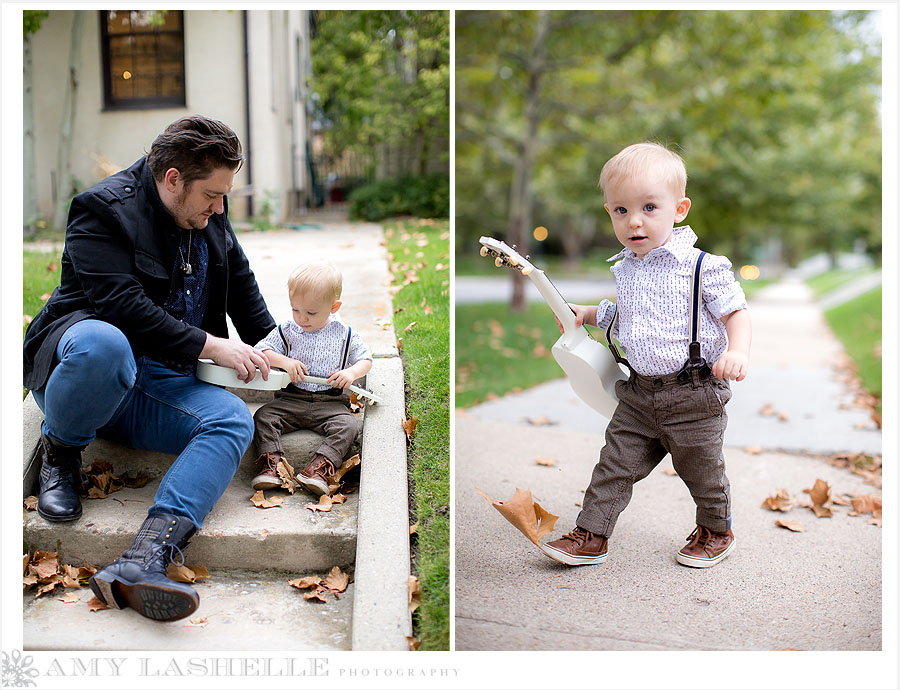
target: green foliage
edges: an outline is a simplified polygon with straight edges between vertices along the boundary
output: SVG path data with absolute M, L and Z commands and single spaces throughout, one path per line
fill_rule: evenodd
M 40 28 L 41 23 L 49 16 L 49 12 L 40 10 L 23 10 L 23 28 L 24 36 L 26 37 L 33 33 L 36 33 Z
M 499 234 L 509 227 L 512 178 L 525 135 L 527 101 L 535 59 L 542 58 L 537 104 L 540 121 L 533 165 L 534 222 L 551 230 L 547 246 L 572 257 L 613 236 L 597 183 L 603 163 L 625 145 L 650 139 L 670 146 L 684 157 L 688 168 L 688 195 L 694 203 L 688 219 L 707 250 L 728 255 L 734 263 L 755 263 L 770 241 L 780 242 L 782 255 L 791 264 L 813 251 L 846 251 L 861 237 L 872 254 L 881 252 L 881 142 L 880 119 L 881 46 L 868 11 L 783 10 L 653 10 L 557 11 L 544 13 L 550 27 L 539 51 L 533 42 L 540 11 L 457 11 L 456 16 L 456 206 L 457 240 L 465 251 L 475 251 L 479 234 Z
M 25 320 L 27 321 L 34 317 L 41 309 L 49 296 L 59 284 L 61 271 L 59 253 L 48 253 L 26 250 L 23 254 L 23 307 Z
M 410 442 L 409 455 L 413 524 L 418 523 L 414 544 L 413 567 L 423 589 L 423 603 L 414 614 L 415 632 L 424 650 L 449 650 L 449 535 L 450 531 L 449 444 L 450 316 L 449 293 L 449 221 L 410 220 L 388 225 L 385 230 L 394 278 L 398 284 L 404 283 L 410 270 L 425 263 L 417 273 L 418 280 L 406 283 L 394 297 L 394 329 L 402 338 L 402 355 L 406 382 L 409 388 L 407 396 L 407 416 L 420 419 Z
M 445 218 L 449 216 L 450 203 L 449 194 L 449 177 L 444 175 L 432 175 L 421 177 L 406 177 L 374 182 L 355 189 L 349 196 L 349 210 L 351 217 L 372 221 L 399 216 L 415 216 L 423 218 Z
M 323 123 L 325 152 L 331 156 L 347 150 L 369 153 L 382 144 L 408 144 L 414 140 L 418 146 L 418 160 L 409 160 L 407 173 L 421 173 L 430 153 L 446 145 L 449 131 L 449 12 L 434 10 L 323 10 L 316 13 L 316 34 L 311 45 L 313 72 L 311 83 L 319 121 Z
M 821 297 L 829 292 L 866 275 L 877 271 L 879 269 L 867 268 L 859 268 L 857 269 L 834 269 L 820 273 L 807 279 L 806 283 L 810 288 L 816 297 Z
M 882 288 L 878 287 L 852 300 L 825 312 L 825 319 L 856 366 L 859 377 L 864 387 L 879 399 L 878 413 L 881 414 L 882 372 Z

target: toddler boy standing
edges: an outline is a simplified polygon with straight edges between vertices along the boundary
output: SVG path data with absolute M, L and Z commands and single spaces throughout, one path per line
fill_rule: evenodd
M 634 483 L 646 477 L 669 452 L 676 471 L 688 487 L 696 505 L 696 527 L 675 557 L 680 564 L 695 567 L 713 567 L 730 554 L 736 543 L 731 527 L 731 501 L 722 448 L 727 419 L 724 409 L 732 394 L 727 379 L 742 380 L 747 376 L 751 329 L 745 297 L 726 257 L 707 255 L 703 264 L 698 339 L 703 363 L 689 357 L 692 276 L 698 252 L 694 247 L 697 237 L 689 226 L 673 227 L 686 218 L 692 202 L 685 196 L 687 173 L 680 156 L 655 143 L 632 144 L 607 162 L 599 179 L 616 237 L 625 248 L 613 257 L 617 304 L 604 300 L 597 306 L 572 305 L 578 327 L 587 321 L 605 329 L 616 319 L 613 333 L 626 349 L 631 378 L 616 385 L 619 402 L 606 430 L 606 443 L 595 466 L 574 530 L 560 539 L 541 544 L 542 552 L 567 565 L 597 564 L 607 559 L 607 543 L 618 517 L 631 498 Z
M 277 488 L 282 484 L 275 467 L 284 456 L 282 434 L 299 429 L 311 429 L 325 436 L 308 465 L 296 475 L 296 481 L 307 490 L 319 495 L 328 493 L 328 478 L 342 462 L 359 431 L 358 417 L 351 412 L 349 398 L 345 391 L 355 380 L 367 374 L 372 367 L 372 356 L 359 334 L 333 316 L 341 306 L 342 276 L 335 266 L 326 262 L 312 262 L 301 266 L 289 277 L 288 286 L 293 318 L 272 330 L 256 347 L 263 352 L 270 366 L 282 369 L 290 375 L 292 383 L 284 389 L 276 391 L 274 400 L 260 407 L 254 415 L 255 432 L 254 439 L 259 455 L 257 462 L 262 468 L 252 481 L 253 490 Z M 306 375 L 327 378 L 329 385 L 305 382 Z

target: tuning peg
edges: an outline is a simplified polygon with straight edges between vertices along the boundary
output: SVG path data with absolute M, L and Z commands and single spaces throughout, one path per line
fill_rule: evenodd
M 514 267 L 519 265 L 519 261 L 514 257 L 508 257 L 508 262 Z
M 489 251 L 487 246 L 482 246 L 479 253 L 482 257 L 486 257 Z
M 528 276 L 532 271 L 532 267 L 528 266 L 529 267 L 524 267 L 521 269 L 521 273 L 526 276 Z
M 494 259 L 495 266 L 499 267 L 503 265 L 503 258 L 499 256 Z

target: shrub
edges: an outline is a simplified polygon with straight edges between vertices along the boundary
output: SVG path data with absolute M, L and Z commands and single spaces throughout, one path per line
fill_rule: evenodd
M 349 210 L 351 217 L 371 221 L 376 221 L 397 216 L 412 216 L 424 218 L 442 218 L 449 217 L 450 202 L 449 195 L 449 175 L 431 175 L 422 177 L 406 177 L 381 180 L 364 185 L 354 190 L 349 196 Z

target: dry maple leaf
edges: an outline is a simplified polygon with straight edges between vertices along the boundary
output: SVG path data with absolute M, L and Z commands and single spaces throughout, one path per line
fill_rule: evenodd
M 552 531 L 558 517 L 544 510 L 538 503 L 534 502 L 530 491 L 517 488 L 513 497 L 508 501 L 502 501 L 494 502 L 488 495 L 476 488 L 475 490 L 500 512 L 511 524 L 522 532 L 530 540 L 537 546 L 541 539 Z
M 855 496 L 850 499 L 853 512 L 857 514 L 871 513 L 874 515 L 877 510 L 880 516 L 882 509 L 882 496 L 873 494 L 868 494 L 860 496 Z
M 420 522 L 416 522 L 416 523 L 409 526 L 409 534 L 412 535 L 416 533 Z
M 344 503 L 346 499 L 346 495 L 342 493 L 336 493 L 330 497 L 330 499 L 332 504 L 340 504 Z
M 794 532 L 805 532 L 806 528 L 801 524 L 797 522 L 792 521 L 788 521 L 776 520 L 776 525 L 787 529 Z
M 75 603 L 80 601 L 79 595 L 74 592 L 68 592 L 65 596 L 56 598 L 64 603 Z
M 45 579 L 57 574 L 59 570 L 58 553 L 54 552 L 36 551 L 32 558 L 29 568 L 30 572 L 37 576 L 40 579 Z
M 262 490 L 258 490 L 249 500 L 258 508 L 264 508 L 281 507 L 283 503 L 283 498 L 279 496 L 275 496 L 270 499 L 266 499 Z
M 408 441 L 411 441 L 414 431 L 419 421 L 414 415 L 402 422 L 402 426 L 406 433 Z
M 765 499 L 761 505 L 761 507 L 774 511 L 788 512 L 793 506 L 793 501 L 786 489 L 779 489 L 774 496 L 770 496 Z
M 804 489 L 804 492 L 809 494 L 812 501 L 811 510 L 819 517 L 832 517 L 833 513 L 831 509 L 823 505 L 829 500 L 831 491 L 830 487 L 825 480 L 817 479 L 814 485 L 811 489 Z
M 557 460 L 540 456 L 538 456 L 535 462 L 536 465 L 549 467 L 556 466 Z
M 751 455 L 757 455 L 763 452 L 762 448 L 758 446 L 745 446 L 743 449 L 744 452 Z
M 408 585 L 409 601 L 408 599 L 409 611 L 411 614 L 422 604 L 422 587 L 417 577 L 412 575 L 408 577 Z
M 527 423 L 534 426 L 555 425 L 559 422 L 552 420 L 545 416 L 539 416 L 535 418 L 530 418 L 526 417 L 522 419 Z
M 340 467 L 335 472 L 335 473 L 328 477 L 329 487 L 332 493 L 337 490 L 342 479 L 346 473 L 360 464 L 360 454 L 356 454 L 346 460 L 344 460 Z
M 404 329 L 404 332 L 408 332 L 414 327 L 417 325 L 417 321 L 413 321 L 407 325 Z
M 574 587 L 569 586 L 560 584 L 562 585 L 557 585 L 557 589 L 574 589 Z
M 405 636 L 408 643 L 409 651 L 415 651 L 419 650 L 421 642 L 416 637 L 412 636 Z
M 776 414 L 776 411 L 770 403 L 766 403 L 759 411 L 759 414 L 765 416 L 772 416 Z
M 663 469 L 663 473 L 668 476 L 677 476 L 677 472 L 673 468 L 669 467 L 667 467 Z
M 304 594 L 304 598 L 307 600 L 317 600 L 321 602 L 326 603 L 328 590 L 318 585 L 315 590 Z
M 282 481 L 281 488 L 288 490 L 290 494 L 293 494 L 295 490 L 295 483 L 294 479 L 295 475 L 294 468 L 282 457 L 276 465 L 276 472 L 278 476 Z
M 322 583 L 322 579 L 318 576 L 308 576 L 300 578 L 292 579 L 286 581 L 290 586 L 299 589 L 309 589 L 317 587 Z
M 110 607 L 95 596 L 87 601 L 87 605 L 90 612 L 94 612 L 109 609 Z
M 210 579 L 210 574 L 204 565 L 197 566 L 181 565 L 177 565 L 174 563 L 169 563 L 167 567 L 166 576 L 170 579 L 180 582 L 191 583 L 204 579 Z
M 338 566 L 334 566 L 324 579 L 324 586 L 333 592 L 344 592 L 349 584 L 349 574 L 342 571 Z
M 38 504 L 38 498 L 35 496 L 29 496 L 24 499 L 23 503 L 24 507 L 27 511 L 36 511 Z
M 208 619 L 205 617 L 198 618 L 191 618 L 188 622 L 184 624 L 184 627 L 199 627 L 204 628 L 208 623 Z
M 307 503 L 305 507 L 313 511 L 327 512 L 331 511 L 333 502 L 331 498 L 328 494 L 322 494 L 319 499 L 319 502 L 315 504 L 311 503 Z

